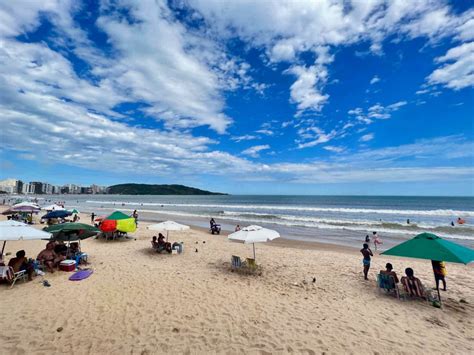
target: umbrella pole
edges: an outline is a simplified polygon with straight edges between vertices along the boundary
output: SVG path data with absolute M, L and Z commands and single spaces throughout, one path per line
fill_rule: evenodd
M 169 231 L 167 229 L 167 233 L 166 242 L 168 242 Z
M 6 241 L 4 241 L 1 254 L 0 253 L 0 258 L 3 259 L 3 254 L 5 249 Z
M 253 249 L 254 261 L 256 259 L 255 248 L 255 243 L 253 243 Z

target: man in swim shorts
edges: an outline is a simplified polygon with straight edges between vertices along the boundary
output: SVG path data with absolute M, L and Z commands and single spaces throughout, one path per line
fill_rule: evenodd
M 364 270 L 363 268 L 364 275 L 364 279 L 367 280 L 368 280 L 368 274 L 370 267 L 371 260 L 371 256 L 373 256 L 373 254 L 369 247 L 369 246 L 366 242 L 365 244 L 364 242 L 363 247 L 360 251 L 362 253 L 363 257 L 363 262 Z

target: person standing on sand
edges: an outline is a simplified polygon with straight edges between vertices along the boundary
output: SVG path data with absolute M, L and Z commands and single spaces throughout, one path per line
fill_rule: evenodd
M 239 226 L 238 224 L 235 228 L 235 232 L 237 232 L 241 230 L 240 224 Z
M 368 274 L 370 267 L 371 260 L 371 256 L 373 256 L 373 254 L 369 247 L 369 246 L 366 242 L 365 244 L 364 242 L 363 247 L 360 251 L 362 253 L 363 257 L 363 264 L 364 268 L 363 269 L 364 275 L 364 279 L 367 280 L 368 280 Z
M 365 243 L 371 244 L 370 243 L 370 236 L 367 234 L 365 238 Z
M 134 210 L 133 215 L 132 213 L 132 217 L 135 219 L 135 223 L 137 227 L 138 225 L 138 214 L 137 210 Z
M 93 213 L 92 211 L 91 218 L 91 223 L 94 223 L 95 215 L 94 211 Z
M 446 291 L 446 284 L 445 277 L 447 273 L 444 261 L 435 261 L 433 260 L 431 261 L 434 274 L 436 283 L 436 289 L 439 289 L 439 281 L 442 281 L 443 285 L 443 291 Z

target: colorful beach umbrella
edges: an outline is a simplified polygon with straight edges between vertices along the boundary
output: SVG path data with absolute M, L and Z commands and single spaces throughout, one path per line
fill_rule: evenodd
M 134 232 L 136 229 L 136 223 L 134 218 L 127 215 L 119 211 L 115 211 L 110 215 L 106 217 L 102 221 L 100 228 L 103 232 L 113 232 L 118 231 L 126 233 L 130 232 Z
M 247 244 L 253 244 L 253 248 L 254 260 L 255 258 L 255 243 L 267 242 L 280 237 L 280 235 L 277 231 L 265 228 L 255 225 L 250 225 L 252 226 L 245 227 L 240 230 L 229 235 L 228 239 L 233 242 L 237 242 Z
M 70 211 L 72 214 L 79 214 L 80 212 L 76 209 L 74 209 Z
M 409 240 L 402 243 L 382 253 L 384 255 L 400 256 L 405 257 L 437 261 L 441 261 L 467 264 L 474 261 L 474 250 L 471 249 L 441 238 L 436 235 L 429 233 L 422 233 Z M 438 293 L 438 297 L 441 303 L 441 298 L 439 288 L 437 288 Z

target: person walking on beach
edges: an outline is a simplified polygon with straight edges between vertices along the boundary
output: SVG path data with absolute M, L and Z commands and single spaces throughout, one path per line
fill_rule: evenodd
M 365 243 L 371 244 L 370 243 L 370 236 L 367 234 L 365 238 Z
M 91 218 L 91 223 L 94 223 L 95 215 L 94 211 L 93 213 L 92 211 Z
M 447 273 L 444 261 L 436 261 L 432 260 L 432 266 L 435 278 L 436 284 L 436 288 L 438 291 L 439 287 L 439 281 L 442 281 L 443 285 L 443 291 L 446 291 L 446 284 L 445 277 Z
M 378 235 L 376 231 L 374 231 L 373 234 L 373 238 L 374 248 L 376 252 L 377 250 L 377 245 L 380 244 L 380 245 L 383 244 Z
M 362 253 L 363 257 L 363 263 L 364 269 L 363 267 L 364 279 L 367 280 L 368 280 L 368 274 L 370 267 L 371 260 L 371 256 L 373 256 L 373 254 L 369 247 L 369 246 L 366 242 L 365 244 L 364 242 L 363 247 L 360 251 Z
M 135 219 L 135 223 L 137 227 L 138 225 L 138 214 L 137 210 L 134 210 L 133 215 L 132 213 L 132 217 Z

